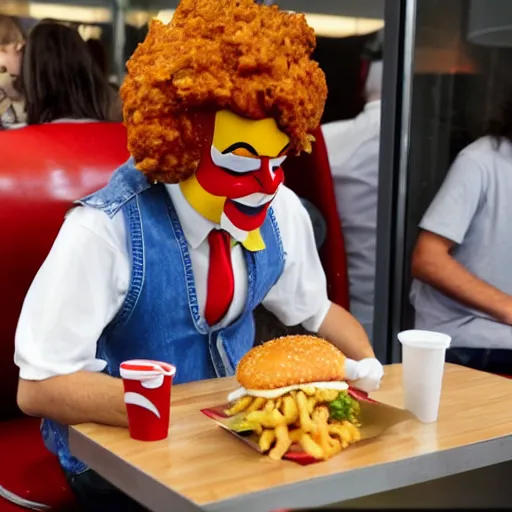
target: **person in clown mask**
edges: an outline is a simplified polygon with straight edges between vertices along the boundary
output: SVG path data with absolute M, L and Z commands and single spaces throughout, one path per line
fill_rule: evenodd
M 18 404 L 27 413 L 45 418 L 42 429 L 46 445 L 57 453 L 75 491 L 97 511 L 99 499 L 113 510 L 120 497 L 68 451 L 66 425 L 89 421 L 122 426 L 128 425 L 119 370 L 121 361 L 140 358 L 167 361 L 177 366 L 176 383 L 233 375 L 237 364 L 254 343 L 253 310 L 261 303 L 286 325 L 300 325 L 334 343 L 349 357 L 358 361 L 361 386 L 370 392 L 378 386 L 383 373 L 361 325 L 346 310 L 328 301 L 325 276 L 318 257 L 311 222 L 298 197 L 283 185 L 282 162 L 300 151 L 311 151 L 312 131 L 319 125 L 327 93 L 324 74 L 310 57 L 315 45 L 314 33 L 302 16 L 246 0 L 182 0 L 169 24 L 152 21 L 147 37 L 128 62 L 128 74 L 121 90 L 131 159 L 114 172 L 108 186 L 78 201 L 79 206 L 69 213 L 50 253 L 34 281 L 25 300 L 16 335 L 16 361 L 20 369 Z

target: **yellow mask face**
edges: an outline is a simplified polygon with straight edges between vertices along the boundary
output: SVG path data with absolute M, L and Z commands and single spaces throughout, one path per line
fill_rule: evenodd
M 222 153 L 231 148 L 241 144 L 245 144 L 251 147 L 254 151 L 242 147 L 235 149 L 232 153 L 244 157 L 255 158 L 264 157 L 275 158 L 281 155 L 290 143 L 289 137 L 279 130 L 275 119 L 271 118 L 260 120 L 252 120 L 241 117 L 227 110 L 223 110 L 216 113 L 213 141 L 213 146 Z
M 205 218 L 216 224 L 220 224 L 221 217 L 226 199 L 225 197 L 215 196 L 206 191 L 200 184 L 195 174 L 188 179 L 180 183 L 181 190 L 184 196 L 192 207 Z
M 284 175 L 280 167 L 290 142 L 289 136 L 280 131 L 274 119 L 252 120 L 241 117 L 227 110 L 216 112 L 211 148 L 205 152 L 195 175 L 180 184 L 181 190 L 188 201 L 202 216 L 219 225 L 224 214 L 237 229 L 250 233 L 258 229 L 264 221 L 268 207 L 284 179 Z M 247 239 L 255 239 L 253 234 Z

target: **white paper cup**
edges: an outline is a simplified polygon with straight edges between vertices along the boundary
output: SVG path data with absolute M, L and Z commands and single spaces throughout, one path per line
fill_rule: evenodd
M 431 423 L 437 421 L 438 417 L 444 370 L 446 349 L 450 346 L 451 337 L 442 333 L 419 330 L 409 330 L 398 333 L 398 338 L 402 346 L 404 401 L 404 407 L 412 413 L 423 423 Z

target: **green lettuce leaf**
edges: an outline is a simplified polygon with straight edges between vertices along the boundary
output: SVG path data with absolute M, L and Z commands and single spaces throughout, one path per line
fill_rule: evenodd
M 360 412 L 360 407 L 358 401 L 351 397 L 346 391 L 341 391 L 337 398 L 337 399 L 328 404 L 331 419 L 338 421 L 349 421 L 353 423 L 357 423 Z

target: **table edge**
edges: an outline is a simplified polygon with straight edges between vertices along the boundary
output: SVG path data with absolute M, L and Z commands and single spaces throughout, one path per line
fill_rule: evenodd
M 405 459 L 372 465 L 335 474 L 316 477 L 302 481 L 204 504 L 202 509 L 211 512 L 237 512 L 242 509 L 246 512 L 259 512 L 283 508 L 287 509 L 328 506 L 333 504 L 419 484 L 491 466 L 512 460 L 512 434 L 505 436 L 458 447 L 420 455 Z M 379 478 L 377 471 L 384 471 L 384 478 Z
M 204 509 L 176 491 L 170 489 L 139 468 L 136 467 L 97 443 L 70 425 L 69 430 L 69 446 L 71 454 L 83 462 L 90 468 L 137 502 L 153 511 L 162 510 L 178 510 L 182 512 L 198 512 Z M 137 485 L 133 485 L 133 473 L 126 478 L 132 485 L 126 482 L 125 477 L 127 470 L 136 474 Z M 92 465 L 90 461 L 97 461 L 101 463 Z M 144 502 L 140 501 L 140 496 L 144 496 Z
M 397 461 L 382 463 L 282 485 L 269 489 L 244 494 L 200 505 L 164 485 L 142 470 L 130 464 L 75 429 L 70 428 L 69 439 L 71 452 L 86 464 L 90 461 L 104 461 L 89 466 L 138 502 L 143 494 L 146 499 L 142 504 L 155 512 L 177 509 L 184 512 L 196 512 L 200 510 L 211 512 L 259 512 L 283 508 L 317 507 L 371 495 L 454 475 L 512 460 L 512 434 L 458 447 L 415 456 Z M 123 475 L 123 465 L 136 473 L 138 486 L 127 484 Z M 127 480 L 133 480 L 133 474 Z

